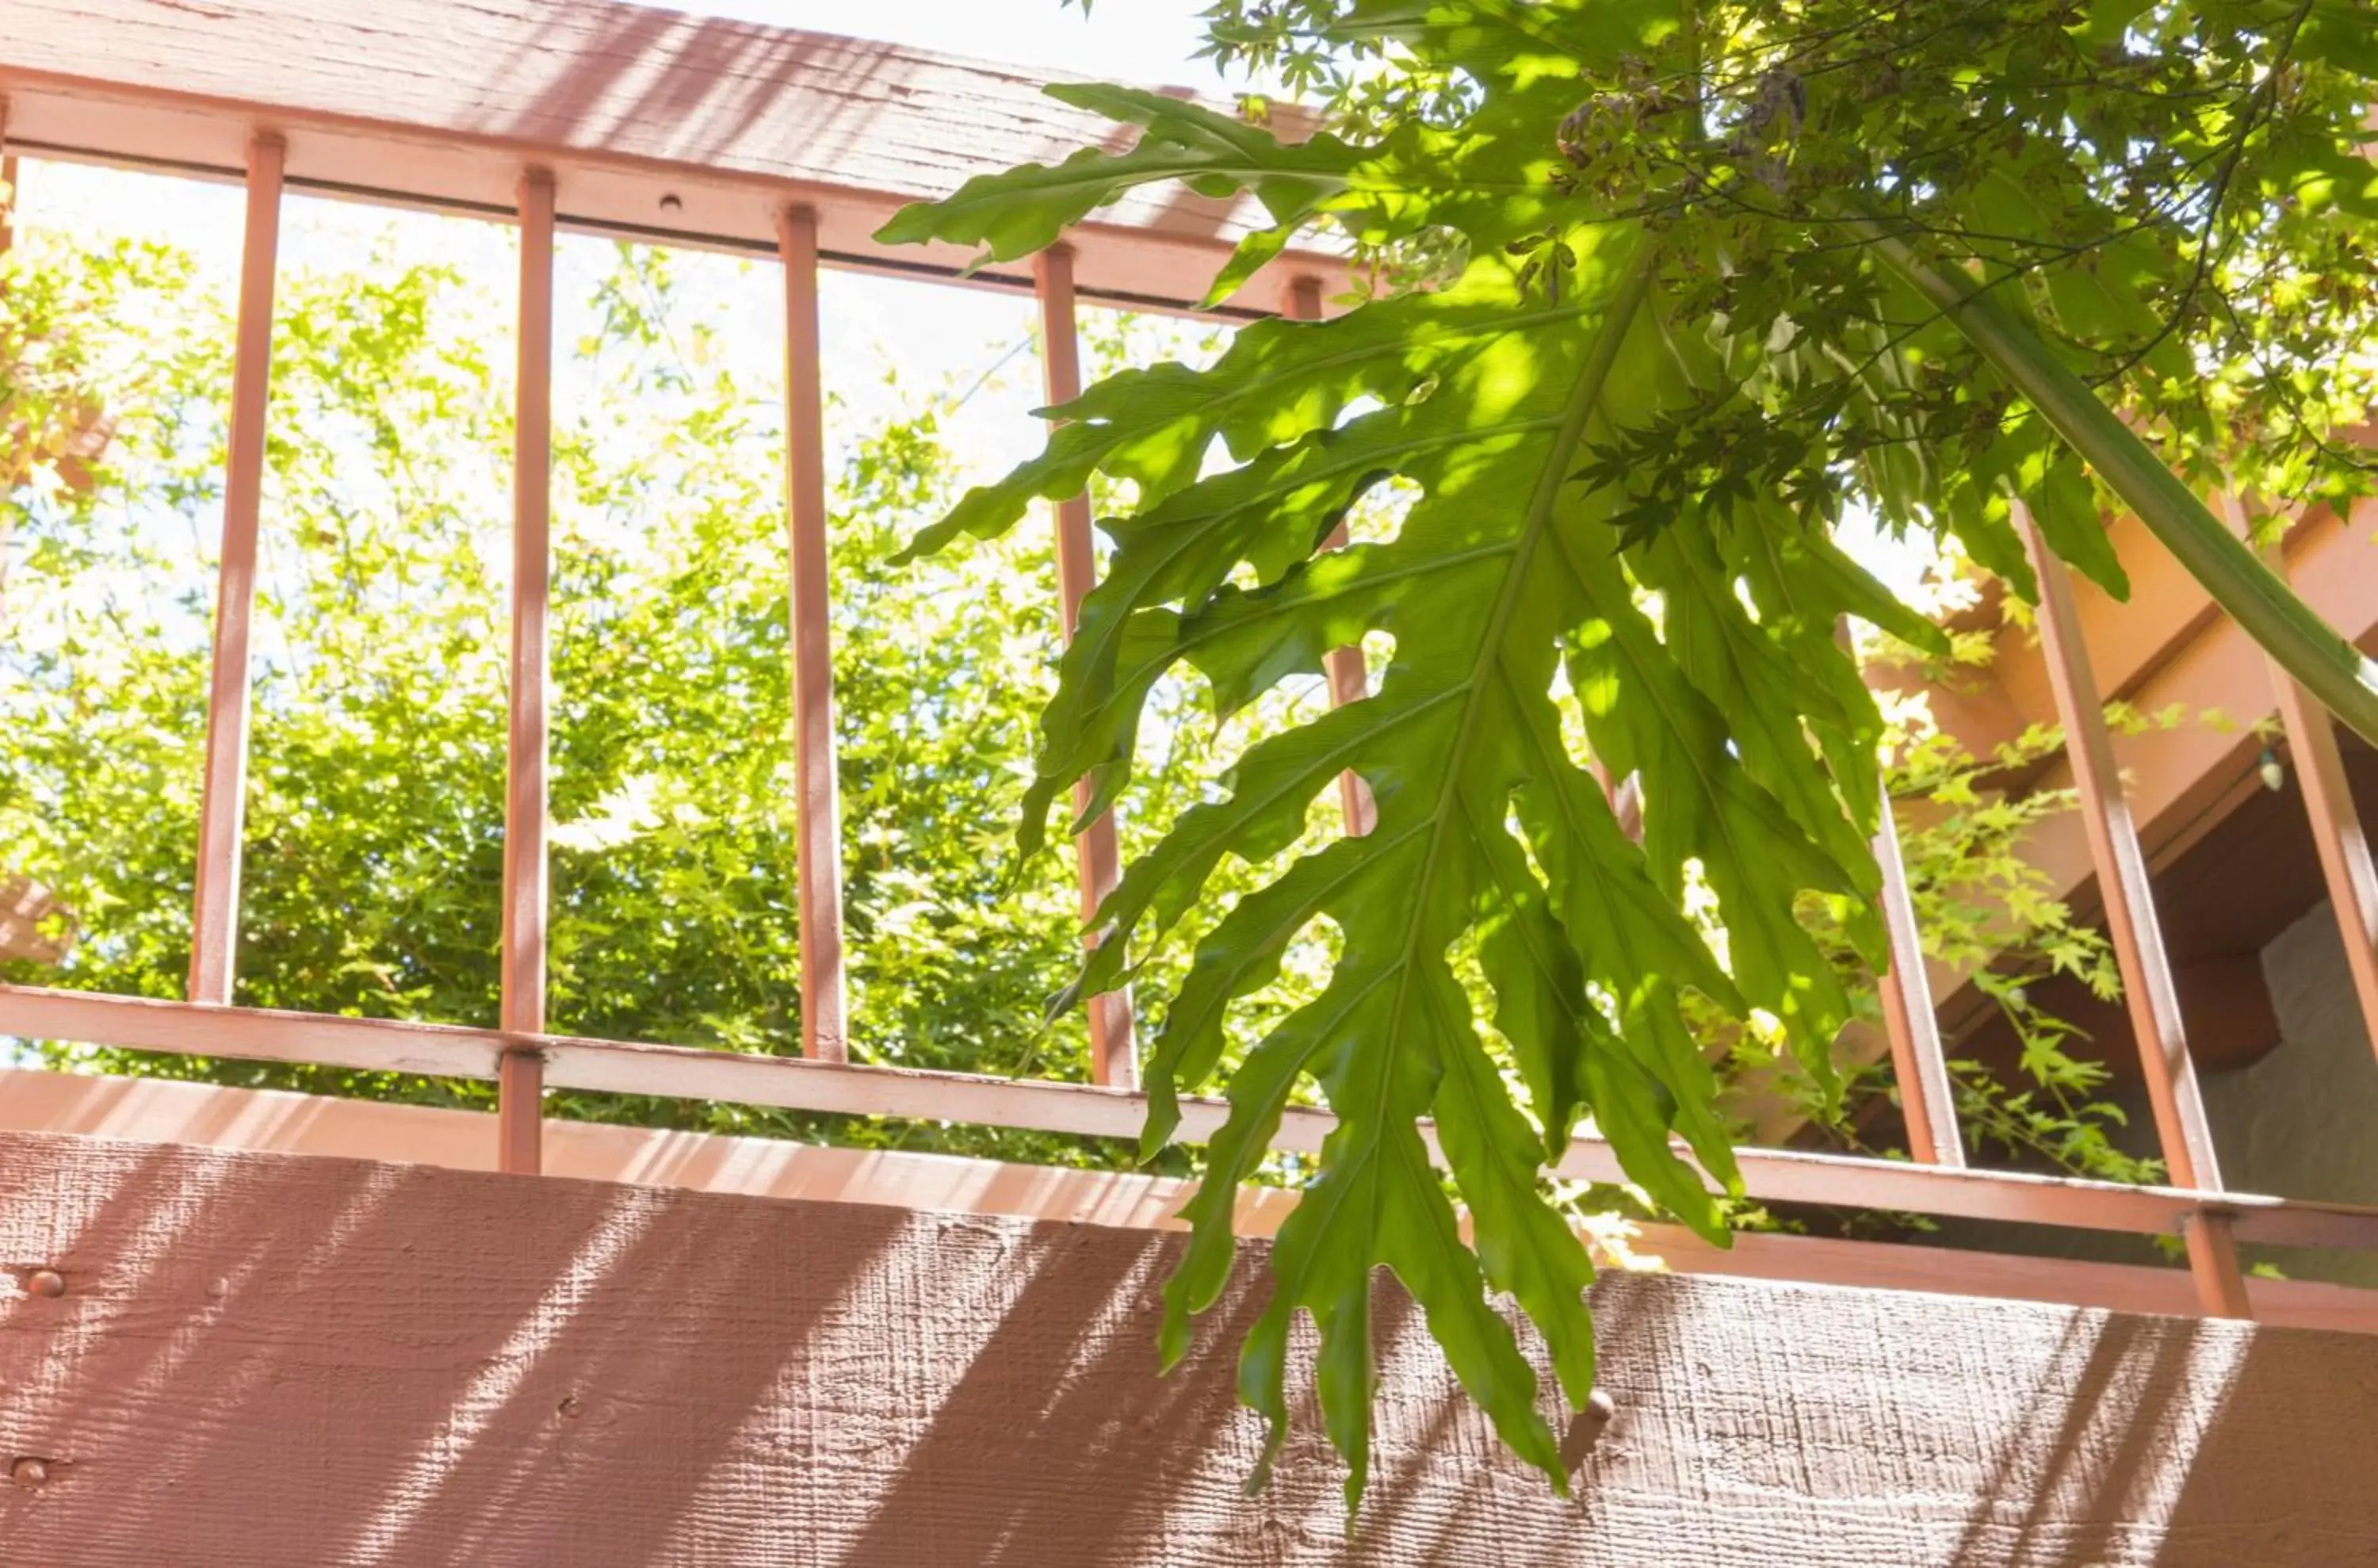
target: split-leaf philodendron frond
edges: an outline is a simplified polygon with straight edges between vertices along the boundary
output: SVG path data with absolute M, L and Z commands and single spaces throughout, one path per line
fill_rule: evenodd
M 1001 261 L 1031 254 L 1134 187 L 1252 194 L 1271 217 L 1217 281 L 1219 298 L 1308 229 L 1419 277 L 1320 322 L 1249 325 L 1212 367 L 1126 370 L 1067 405 L 1044 453 L 967 498 L 916 548 L 998 534 L 1101 475 L 1136 487 L 1048 709 L 1025 848 L 1073 780 L 1124 800 L 1144 704 L 1160 677 L 1191 666 L 1224 714 L 1372 633 L 1393 640 L 1375 694 L 1248 749 L 1221 797 L 1184 812 L 1106 901 L 1078 995 L 1111 988 L 1154 942 L 1196 942 L 1148 1062 L 1151 1149 L 1175 1130 L 1177 1095 L 1222 1069 L 1227 1011 L 1270 981 L 1291 940 L 1326 921 L 1343 945 L 1328 983 L 1234 1066 L 1188 1252 L 1166 1293 L 1168 1357 L 1229 1273 L 1233 1186 L 1255 1168 L 1299 1083 L 1315 1081 L 1339 1124 L 1272 1252 L 1273 1296 L 1243 1348 L 1242 1393 L 1282 1431 L 1291 1319 L 1316 1320 L 1320 1411 L 1359 1496 L 1367 1466 L 1374 1269 L 1391 1268 L 1507 1441 L 1562 1481 L 1533 1371 L 1489 1292 L 1508 1293 L 1542 1333 L 1562 1396 L 1581 1406 L 1593 1382 L 1587 1254 L 1545 1190 L 1545 1162 L 1588 1116 L 1651 1200 L 1717 1241 L 1724 1229 L 1703 1178 L 1739 1187 L 1705 1050 L 1679 1010 L 1687 991 L 1784 1035 L 1820 1080 L 1847 1004 L 1802 918 L 1822 898 L 1877 961 L 1878 714 L 1835 628 L 1851 617 L 1922 645 L 1938 639 L 1834 541 L 1848 507 L 1937 537 L 2031 592 L 2012 508 L 2026 504 L 2056 552 L 2115 593 L 2125 586 L 2099 519 L 2108 494 L 2140 513 L 2250 631 L 2357 729 L 2378 737 L 2378 693 L 2361 659 L 2221 530 L 2196 494 L 2230 472 L 2278 501 L 2340 498 L 2361 481 L 2354 452 L 2332 440 L 2371 382 L 2346 350 L 2371 318 L 2371 260 L 2358 226 L 2378 204 L 2354 140 L 2378 46 L 2353 0 L 1872 5 L 1860 0 L 1223 0 L 1216 41 L 1330 97 L 1335 127 L 1291 144 L 1251 115 L 1123 87 L 1055 87 L 1061 100 L 1142 127 L 1135 146 L 986 177 L 895 219 L 884 238 L 972 243 Z M 1224 860 L 1277 857 L 1346 768 L 1375 795 L 1375 829 L 1303 856 L 1214 919 L 1202 894 Z M 1416 495 L 1390 538 L 1315 554 L 1351 505 L 1390 477 Z M 1620 832 L 1593 768 L 1641 778 L 1641 842 Z

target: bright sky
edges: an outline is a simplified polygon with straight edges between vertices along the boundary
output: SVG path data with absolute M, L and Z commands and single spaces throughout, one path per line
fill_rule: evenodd
M 1028 351 L 1035 316 L 1030 301 L 980 291 L 843 273 L 827 274 L 823 303 L 828 385 L 847 402 L 846 434 L 907 400 L 886 382 L 890 372 L 910 392 L 971 385 L 990 372 L 950 436 L 968 465 L 988 469 L 1024 456 L 1037 441 L 1038 364 Z M 1222 85 L 1209 65 L 1191 59 L 1201 37 L 1200 0 L 1100 0 L 1089 15 L 1056 0 L 701 0 L 672 8 L 878 39 L 1063 72 L 1205 88 Z M 19 219 L 28 227 L 82 236 L 152 237 L 193 249 L 227 296 L 233 289 L 240 236 L 240 198 L 235 188 L 66 165 L 30 164 L 24 171 Z M 352 266 L 389 241 L 404 260 L 446 260 L 507 292 L 517 262 L 510 228 L 469 219 L 438 219 L 292 194 L 284 202 L 281 269 Z M 689 252 L 681 271 L 692 292 L 750 328 L 733 337 L 749 353 L 755 380 L 774 380 L 778 297 L 764 269 Z M 570 340 L 570 312 L 610 262 L 607 243 L 564 235 L 558 254 L 562 342 Z

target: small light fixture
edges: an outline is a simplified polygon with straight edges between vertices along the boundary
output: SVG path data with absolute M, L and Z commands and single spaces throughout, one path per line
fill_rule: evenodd
M 2286 770 L 2273 750 L 2267 747 L 2262 752 L 2257 771 L 2262 783 L 2266 790 L 2275 792 L 2282 790 L 2287 783 Z

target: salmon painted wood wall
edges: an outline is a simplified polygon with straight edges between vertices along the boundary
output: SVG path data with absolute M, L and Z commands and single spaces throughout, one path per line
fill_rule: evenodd
M 1179 1238 L 1143 1231 L 17 1133 L 0 1134 L 0 1512 L 9 1558 L 112 1568 L 385 1565 L 1457 1563 L 1674 1564 L 2348 1564 L 2378 1556 L 2378 1453 L 2362 1432 L 2378 1394 L 2378 1339 L 2228 1322 L 1710 1278 L 1611 1276 L 1598 1288 L 1609 1424 L 1576 1431 L 1579 1500 L 1564 1502 L 1501 1453 L 1399 1297 L 1382 1299 L 1383 1383 L 1374 1488 L 1350 1546 L 1333 1463 L 1305 1421 L 1267 1496 L 1240 1494 L 1260 1441 L 1211 1333 L 1173 1378 L 1154 1376 L 1155 1293 Z M 1261 1301 L 1248 1264 L 1213 1326 L 1234 1334 Z

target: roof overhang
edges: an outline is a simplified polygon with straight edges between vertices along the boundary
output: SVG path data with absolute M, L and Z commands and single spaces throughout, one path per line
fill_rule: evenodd
M 13 0 L 0 68 L 10 144 L 36 153 L 237 179 L 256 131 L 283 135 L 291 187 L 508 219 L 524 166 L 553 170 L 563 226 L 677 244 L 773 252 L 775 212 L 788 200 L 814 206 L 827 259 L 849 266 L 955 278 L 976 258 L 957 247 L 882 247 L 871 236 L 904 203 L 949 194 L 967 178 L 1029 162 L 1054 163 L 1085 145 L 1125 146 L 1138 132 L 1051 100 L 1040 89 L 1055 73 L 956 58 L 901 46 L 627 5 L 536 0 L 250 0 L 205 6 L 152 0 Z M 1200 300 L 1229 250 L 1268 220 L 1253 199 L 1213 200 L 1171 187 L 1131 194 L 1072 233 L 1079 294 L 1109 304 L 1184 311 Z M 1279 314 L 1293 277 L 1318 275 L 1333 295 L 1348 278 L 1344 257 L 1307 246 L 1275 259 L 1231 303 L 1227 314 Z M 1013 267 L 973 273 L 974 282 L 1029 291 L 1029 270 Z

